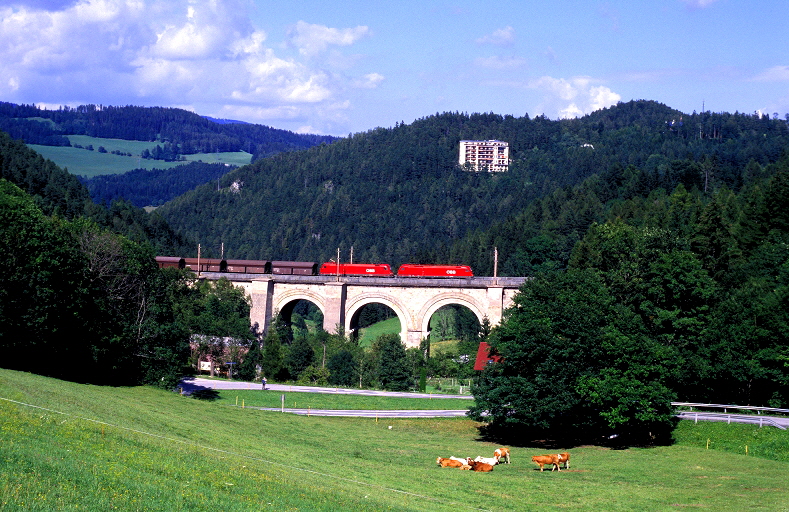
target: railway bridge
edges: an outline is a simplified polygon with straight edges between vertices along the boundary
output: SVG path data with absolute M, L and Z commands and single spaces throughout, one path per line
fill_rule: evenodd
M 306 300 L 316 305 L 324 315 L 323 329 L 335 334 L 341 325 L 347 334 L 358 330 L 359 313 L 366 304 L 379 303 L 390 307 L 399 318 L 401 329 L 401 338 L 407 347 L 418 347 L 422 339 L 428 335 L 430 318 L 440 307 L 448 305 L 461 305 L 473 312 L 481 323 L 486 316 L 492 326 L 499 325 L 504 310 L 512 304 L 514 295 L 527 278 L 523 277 L 427 278 L 379 277 L 273 275 L 216 273 L 202 272 L 201 276 L 208 279 L 227 278 L 237 286 L 241 286 L 252 299 L 250 320 L 267 330 L 277 311 L 288 320 L 298 300 Z

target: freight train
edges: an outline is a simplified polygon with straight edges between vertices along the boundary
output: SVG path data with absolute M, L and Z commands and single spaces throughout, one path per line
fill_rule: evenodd
M 389 264 L 340 263 L 328 262 L 319 265 L 315 262 L 252 260 L 234 260 L 203 258 L 186 258 L 157 256 L 156 261 L 160 268 L 171 267 L 201 272 L 241 273 L 252 274 L 295 275 L 325 275 L 358 276 L 396 277 L 455 278 L 468 278 L 474 275 L 470 265 L 438 265 L 402 264 L 395 275 Z

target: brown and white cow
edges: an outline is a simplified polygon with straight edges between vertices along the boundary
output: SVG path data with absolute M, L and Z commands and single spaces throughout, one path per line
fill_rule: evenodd
M 473 461 L 469 457 L 467 460 L 467 465 L 470 466 L 471 470 L 475 471 L 484 472 L 489 472 L 493 471 L 493 465 L 482 462 Z
M 559 456 L 555 454 L 549 455 L 538 455 L 532 457 L 532 461 L 540 467 L 540 471 L 543 471 L 543 466 L 549 464 L 553 465 L 552 471 L 555 469 L 561 471 L 559 467 Z
M 475 462 L 481 462 L 492 465 L 492 466 L 498 464 L 499 462 L 499 458 L 497 457 L 485 457 L 479 456 L 474 459 Z
M 443 467 L 457 467 L 459 468 L 465 464 L 462 461 L 448 458 L 437 457 L 437 462 L 438 466 Z
M 508 465 L 510 462 L 510 450 L 506 447 L 501 447 L 496 449 L 494 453 L 494 457 L 498 458 L 499 460 L 504 459 L 504 460 Z
M 569 469 L 570 453 L 566 452 L 562 453 L 558 454 L 558 461 L 560 464 L 563 463 L 565 464 L 565 469 Z

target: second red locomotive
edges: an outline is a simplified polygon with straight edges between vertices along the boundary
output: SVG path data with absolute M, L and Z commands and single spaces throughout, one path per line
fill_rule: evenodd
M 407 277 L 473 277 L 473 273 L 471 267 L 467 265 L 432 265 L 410 264 L 404 264 L 399 267 L 398 276 Z

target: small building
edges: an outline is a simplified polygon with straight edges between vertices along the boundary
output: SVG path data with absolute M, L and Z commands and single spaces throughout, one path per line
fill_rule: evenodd
M 509 164 L 509 143 L 496 140 L 479 141 L 469 140 L 461 140 L 459 148 L 459 165 L 462 167 L 470 167 L 470 170 L 481 172 L 507 172 Z
M 492 353 L 490 347 L 487 342 L 479 342 L 477 355 L 475 361 L 474 370 L 483 371 L 488 364 L 500 362 L 501 358 L 498 354 Z

